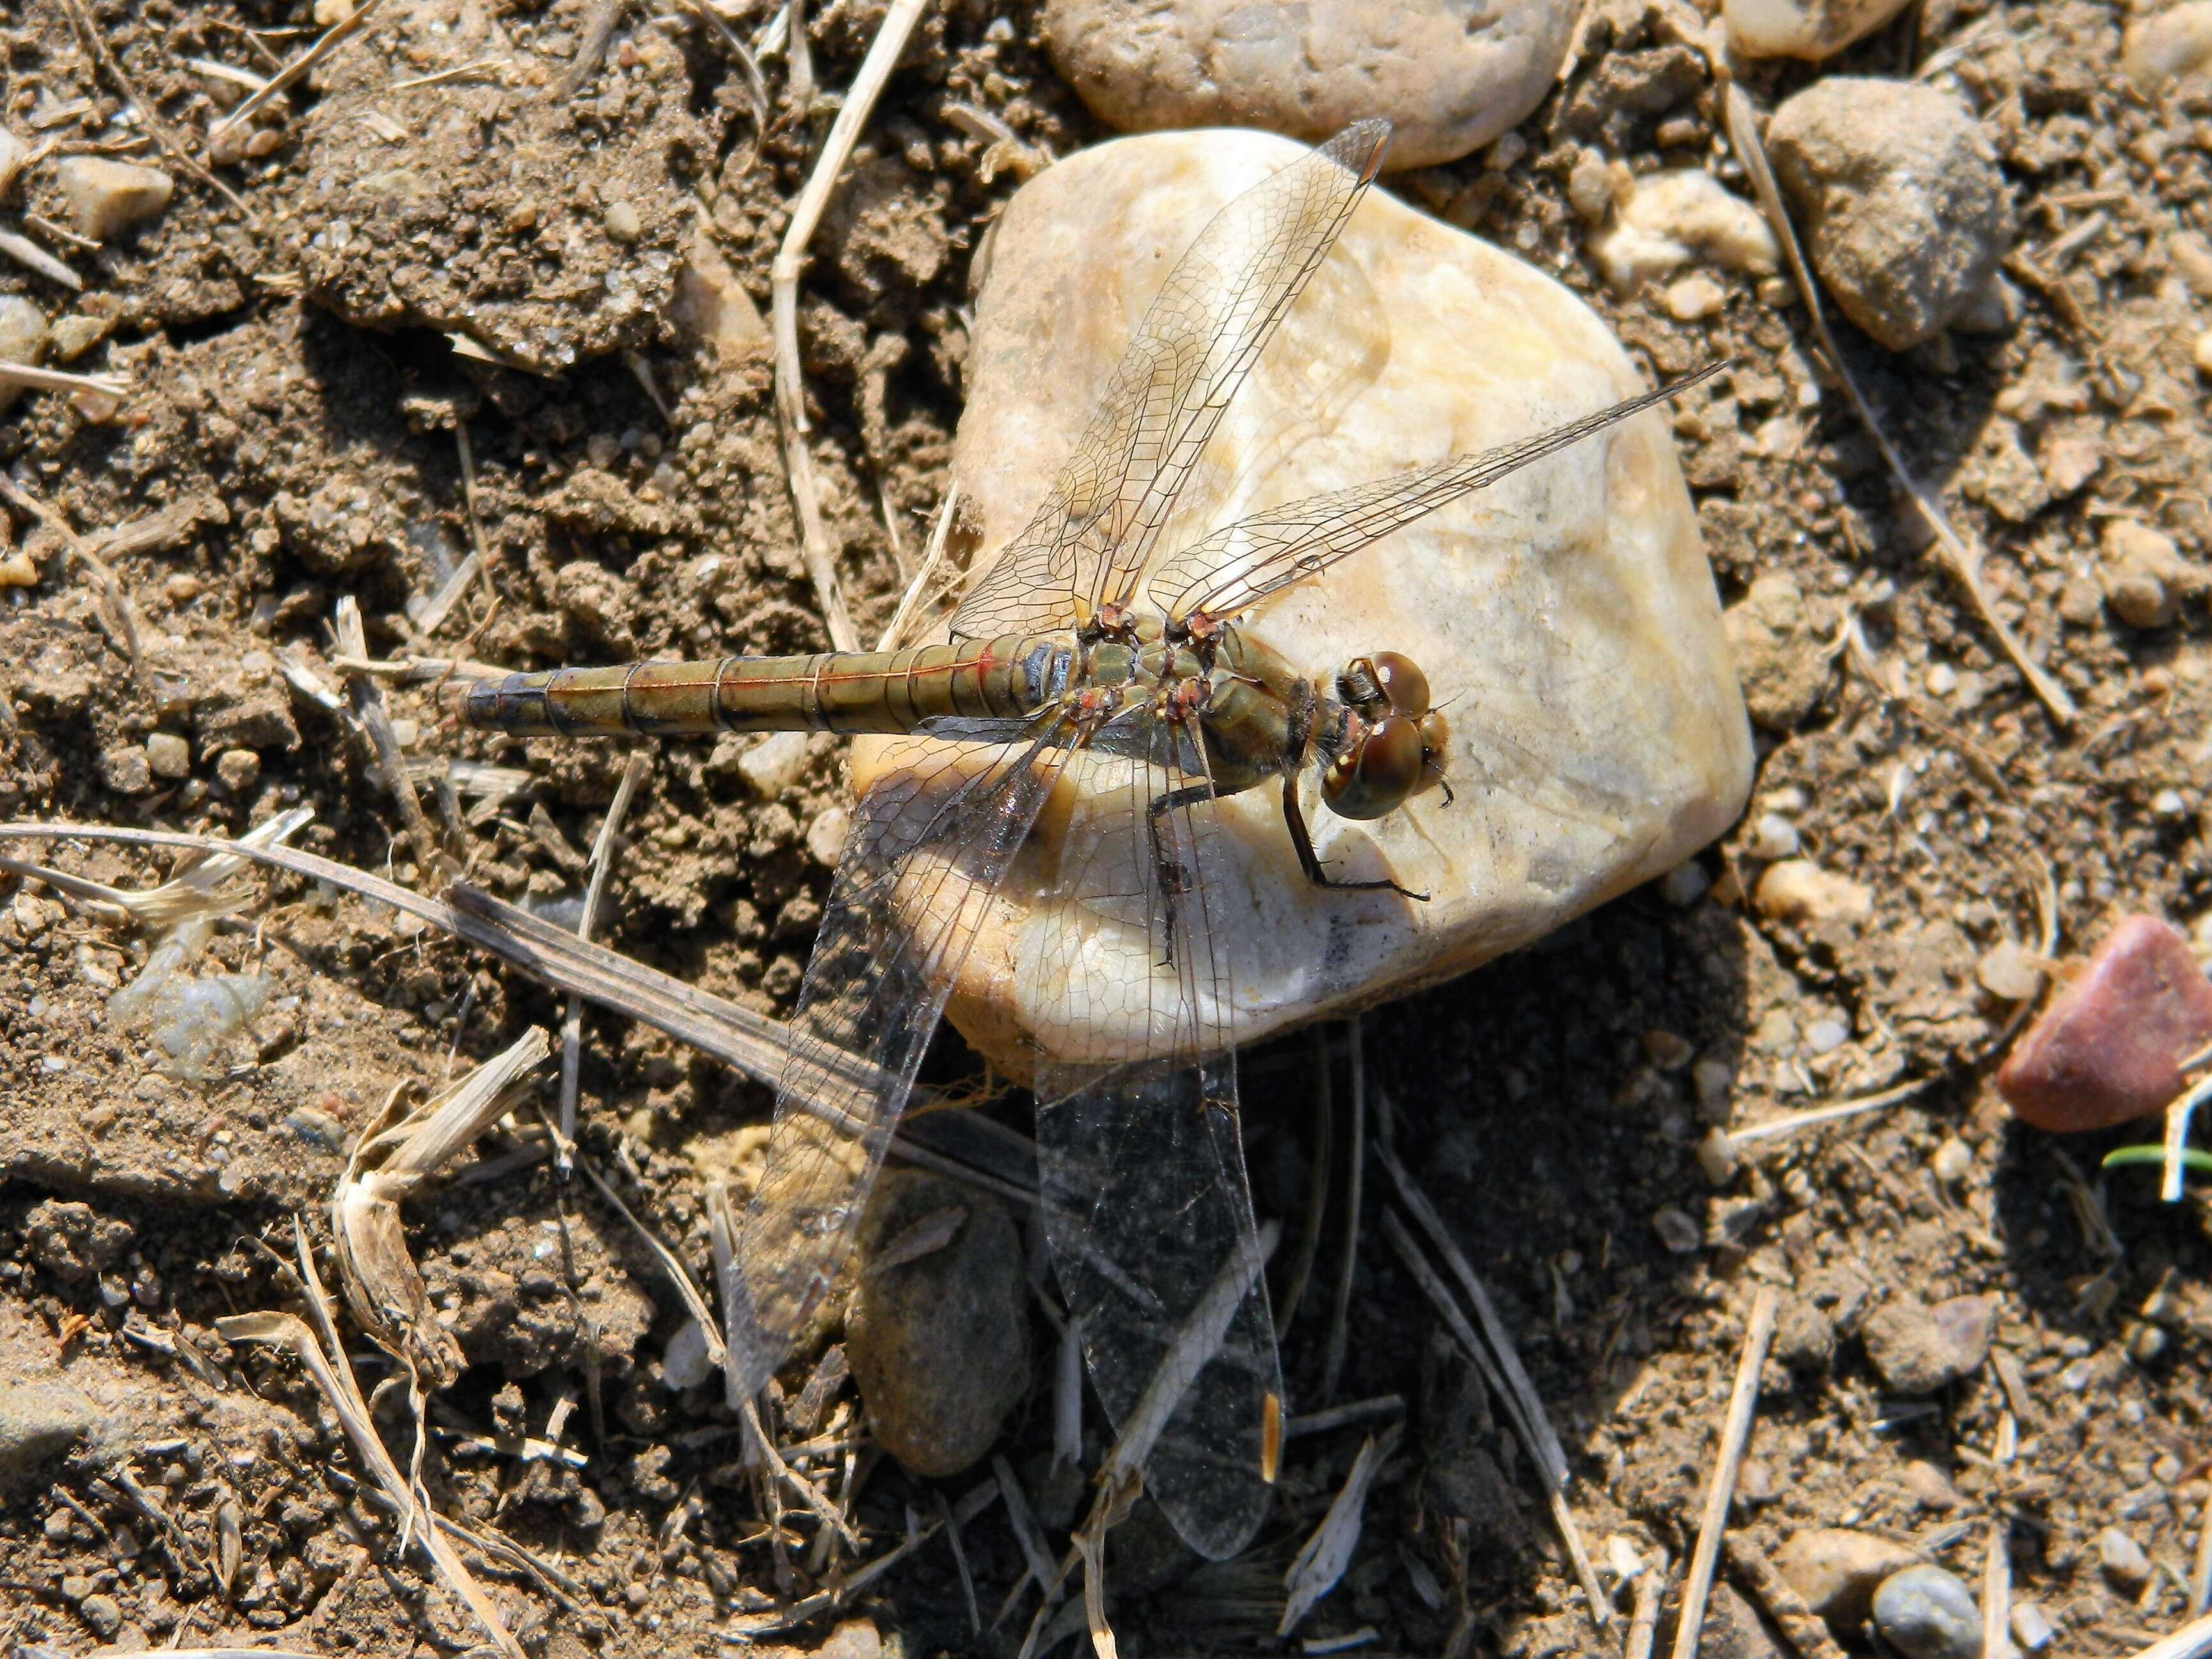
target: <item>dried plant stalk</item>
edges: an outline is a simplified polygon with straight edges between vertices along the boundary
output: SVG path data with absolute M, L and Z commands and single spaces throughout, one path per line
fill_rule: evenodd
M 545 1030 L 533 1027 L 506 1050 L 392 1122 L 374 1128 L 356 1144 L 331 1204 L 331 1225 L 345 1299 L 357 1322 L 374 1340 L 411 1369 L 422 1387 L 432 1393 L 451 1384 L 465 1365 L 457 1341 L 430 1308 L 423 1282 L 406 1244 L 399 1206 L 417 1185 L 441 1169 L 507 1109 L 513 1091 L 551 1051 Z

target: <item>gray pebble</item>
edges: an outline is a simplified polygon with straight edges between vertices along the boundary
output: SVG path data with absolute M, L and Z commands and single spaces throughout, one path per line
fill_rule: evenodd
M 1127 131 L 1220 125 L 1259 126 L 1315 143 L 1359 118 L 1386 117 L 1395 128 L 1385 165 L 1396 169 L 1450 161 L 1491 142 L 1531 114 L 1549 90 L 1569 44 L 1578 8 L 1559 0 L 1501 0 L 1493 4 L 1401 5 L 1392 0 L 1334 0 L 1328 5 L 1253 5 L 1243 0 L 1176 0 L 1136 7 L 1112 0 L 1050 0 L 1043 15 L 1053 64 L 1100 118 Z
M 14 1486 L 36 1487 L 46 1466 L 60 1458 L 94 1426 L 91 1404 L 75 1390 L 57 1383 L 0 1382 L 0 1492 Z
M 2055 1632 L 2051 1622 L 2036 1602 L 2023 1600 L 2014 1601 L 2010 1614 L 2010 1624 L 2014 1640 L 2023 1649 L 2031 1653 L 2039 1652 L 2050 1645 Z
M 1024 1255 L 1016 1227 L 1002 1206 L 969 1188 L 920 1171 L 892 1170 L 880 1180 L 859 1232 L 860 1279 L 846 1321 L 847 1354 L 872 1427 L 883 1446 L 915 1474 L 933 1476 L 957 1474 L 989 1453 L 1006 1416 L 1026 1394 L 1030 1369 Z
M 153 775 L 164 780 L 179 780 L 189 775 L 191 767 L 190 746 L 182 737 L 172 732 L 157 732 L 149 736 L 144 744 L 149 768 Z
M 1885 1580 L 1873 1596 L 1873 1620 L 1876 1632 L 1906 1659 L 1980 1659 L 1984 1650 L 1979 1609 L 1972 1589 L 1956 1576 L 1939 1567 L 1923 1565 L 1907 1568 Z
M 1766 136 L 1776 173 L 1800 216 L 1819 276 L 1851 321 L 1892 350 L 1903 350 L 1929 339 L 1976 308 L 1998 270 L 2010 236 L 2006 193 L 1993 149 L 1974 119 L 1956 99 L 1932 87 L 1896 81 L 1831 76 L 1788 100 L 1775 114 Z
M 1930 1394 L 1978 1368 L 1986 1357 L 1995 1329 L 1996 1307 L 1991 1298 L 1970 1297 L 1950 1299 L 1933 1306 L 1899 1298 L 1883 1306 L 1866 1320 L 1863 1336 L 1869 1356 L 1889 1389 L 1906 1396 Z
M 2118 1528 L 2107 1527 L 2098 1534 L 2097 1546 L 2100 1565 L 2106 1575 L 2118 1587 L 2129 1593 L 2139 1592 L 2151 1577 L 2152 1566 L 2144 1551 L 2132 1538 Z

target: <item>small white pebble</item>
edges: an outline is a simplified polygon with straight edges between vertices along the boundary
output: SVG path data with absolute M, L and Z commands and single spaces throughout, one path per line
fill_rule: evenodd
M 2169 787 L 2156 793 L 2150 804 L 2150 811 L 2154 818 L 2171 823 L 2183 819 L 2189 816 L 2188 801 L 2179 790 Z
M 1671 283 L 1663 293 L 1663 305 L 1668 314 L 1678 321 L 1696 321 L 1717 314 L 1725 307 L 1726 293 L 1720 284 L 1709 276 L 1695 273 Z
M 2197 335 L 2193 346 L 2193 359 L 2195 366 L 2199 372 L 2212 376 L 2212 330 L 2208 330 Z
M 770 734 L 745 751 L 737 763 L 738 772 L 761 798 L 773 799 L 786 793 L 803 772 L 809 755 L 805 734 L 795 732 L 782 732 Z
M 1775 812 L 1761 815 L 1755 826 L 1750 850 L 1753 856 L 1766 861 L 1794 857 L 1800 851 L 1801 839 L 1797 826 L 1789 818 Z
M 2040 957 L 2017 942 L 2006 939 L 1984 954 L 1977 965 L 1976 979 L 1991 995 L 2006 1001 L 2021 1002 L 2033 998 L 2041 989 L 2044 974 Z
M 1739 1154 L 1731 1139 L 1722 1127 L 1716 1126 L 1709 1129 L 1696 1148 L 1696 1158 L 1708 1182 L 1716 1188 L 1725 1187 L 1734 1179 L 1740 1164 Z
M 1660 890 L 1664 902 L 1677 908 L 1688 908 L 1702 898 L 1711 884 L 1710 877 L 1698 862 L 1693 860 L 1677 866 L 1660 879 Z
M 1954 1136 L 1941 1143 L 1930 1160 L 1930 1168 L 1938 1179 L 1947 1183 L 1956 1183 L 1971 1172 L 1974 1163 L 1972 1150 Z
M 2048 1618 L 2033 1601 L 2020 1600 L 2012 1603 L 2010 1622 L 2013 1637 L 2019 1645 L 2030 1652 L 2039 1652 L 2050 1644 L 2055 1633 Z
M 49 1074 L 57 1074 L 69 1070 L 69 1061 L 64 1055 L 50 1053 L 43 1057 L 41 1062 L 42 1069 Z
M 1924 683 L 1928 692 L 1932 696 L 1942 697 L 1948 696 L 1958 686 L 1957 672 L 1948 664 L 1938 663 L 1928 669 Z
M 832 805 L 817 815 L 807 829 L 805 841 L 809 854 L 817 863 L 833 869 L 842 856 L 850 830 L 851 817 L 849 811 L 842 805 Z
M 1679 1208 L 1668 1206 L 1656 1211 L 1651 1218 L 1652 1224 L 1665 1248 L 1674 1255 L 1693 1254 L 1699 1247 L 1702 1237 L 1701 1230 L 1692 1218 Z
M 1807 1028 L 1803 1035 L 1804 1046 L 1814 1055 L 1828 1054 L 1843 1046 L 1850 1038 L 1850 1029 L 1838 1019 L 1826 1018 L 1815 1022 Z

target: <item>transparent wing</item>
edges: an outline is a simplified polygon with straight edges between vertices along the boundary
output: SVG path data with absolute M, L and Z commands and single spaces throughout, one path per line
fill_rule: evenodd
M 1727 365 L 1718 362 L 1672 384 L 1527 440 L 1285 504 L 1226 526 L 1163 562 L 1150 584 L 1176 622 L 1199 612 L 1232 616 L 1283 587 L 1310 577 L 1402 527 L 1532 463 L 1607 429 L 1711 376 Z
M 1036 729 L 1024 744 L 956 749 L 910 739 L 891 746 L 887 769 L 860 801 L 792 1023 L 793 1048 L 781 1083 L 762 1182 L 745 1215 L 726 1309 L 733 1390 L 748 1395 L 763 1385 L 805 1330 L 848 1250 L 862 1208 L 955 977 L 998 886 L 1066 757 Z
M 1265 1401 L 1283 1386 L 1242 1151 L 1235 1056 L 1224 1028 L 1231 995 L 1229 966 L 1220 944 L 1224 888 L 1213 872 L 1214 805 L 1191 801 L 1148 817 L 1155 802 L 1191 785 L 1189 772 L 1164 760 L 1111 759 L 1092 754 L 1065 846 L 1053 949 L 1032 968 L 1071 1000 L 1068 1015 L 1121 1060 L 1046 1067 L 1038 1079 L 1038 1154 L 1047 1232 L 1057 1276 L 1079 1328 L 1093 1387 L 1119 1432 L 1127 1434 L 1158 1400 L 1156 1380 L 1190 1358 L 1186 1338 L 1222 1285 L 1233 1281 L 1224 1335 L 1174 1401 L 1142 1461 L 1146 1486 L 1189 1546 L 1214 1559 L 1241 1552 L 1265 1518 L 1272 1495 L 1261 1471 Z
M 1368 120 L 1351 126 L 1226 204 L 1174 266 L 1116 368 L 1101 404 L 1030 525 L 1002 550 L 953 616 L 955 636 L 975 637 L 1076 625 L 1087 607 L 1124 594 L 1149 555 L 1153 538 L 1246 372 L 1331 246 L 1377 167 L 1389 131 L 1387 122 Z

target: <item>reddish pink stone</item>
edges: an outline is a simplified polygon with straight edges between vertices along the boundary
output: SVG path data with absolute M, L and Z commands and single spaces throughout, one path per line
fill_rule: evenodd
M 1996 1075 L 1996 1088 L 2021 1120 L 2043 1129 L 2063 1133 L 2100 1129 L 2160 1112 L 2185 1086 L 2179 1063 L 2212 1040 L 2212 988 L 2180 933 L 2158 918 L 2135 915 L 2124 919 L 2012 1051 Z

